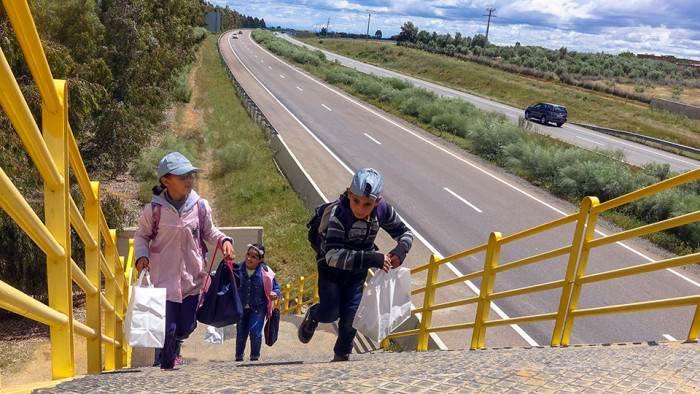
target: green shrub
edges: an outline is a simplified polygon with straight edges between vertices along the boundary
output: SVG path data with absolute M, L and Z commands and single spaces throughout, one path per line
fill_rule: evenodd
M 467 126 L 469 119 L 460 114 L 452 112 L 443 112 L 434 116 L 433 116 L 431 124 L 439 130 L 445 132 L 464 138 L 467 136 Z
M 420 107 L 429 102 L 427 99 L 420 97 L 414 97 L 409 98 L 402 103 L 400 107 L 400 110 L 403 114 L 411 116 L 417 116 Z
M 251 149 L 243 146 L 234 142 L 230 142 L 222 147 L 217 148 L 214 152 L 214 154 L 218 159 L 214 162 L 213 173 L 214 177 L 221 177 L 234 171 L 239 171 L 245 169 L 250 163 L 253 157 Z
M 397 90 L 402 90 L 407 89 L 413 87 L 413 84 L 405 80 L 399 78 L 393 77 L 389 78 L 384 78 L 383 81 L 386 84 Z
M 565 191 L 570 195 L 580 198 L 587 196 L 597 196 L 601 202 L 603 202 L 611 199 L 636 190 L 638 185 L 634 178 L 629 175 L 629 169 L 625 163 L 613 161 L 588 160 L 581 162 L 575 162 L 561 169 L 562 176 L 559 180 L 559 188 Z
M 472 141 L 475 153 L 490 160 L 503 163 L 505 156 L 503 156 L 502 148 L 508 145 L 522 142 L 524 135 L 524 131 L 498 117 L 488 116 L 483 116 L 475 121 L 469 128 L 467 138 Z
M 358 78 L 358 71 L 344 67 L 334 67 L 329 70 L 326 74 L 325 80 L 330 83 L 335 84 L 339 83 L 347 85 L 353 85 Z
M 445 111 L 444 104 L 441 99 L 437 101 L 432 101 L 423 103 L 418 109 L 418 117 L 421 122 L 428 124 L 430 124 L 434 116 L 435 116 L 444 112 L 448 112 L 450 111 Z
M 362 76 L 356 80 L 354 86 L 358 92 L 369 97 L 373 99 L 379 97 L 381 93 L 384 88 L 383 84 L 374 78 L 369 77 L 365 76 Z

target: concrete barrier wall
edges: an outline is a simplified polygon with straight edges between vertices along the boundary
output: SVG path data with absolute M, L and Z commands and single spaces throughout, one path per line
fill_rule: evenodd
M 275 152 L 274 159 L 278 167 L 287 179 L 291 186 L 302 200 L 309 211 L 312 212 L 315 207 L 325 202 L 323 194 L 315 183 L 311 179 L 286 144 L 283 139 L 278 133 L 272 134 L 269 142 L 271 149 Z
M 666 110 L 673 113 L 683 114 L 692 119 L 700 119 L 700 107 L 685 104 L 669 100 L 662 99 L 653 97 L 650 103 L 650 109 L 657 109 Z

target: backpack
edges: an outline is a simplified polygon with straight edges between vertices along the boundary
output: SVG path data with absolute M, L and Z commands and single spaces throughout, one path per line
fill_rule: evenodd
M 202 251 L 202 255 L 205 261 L 207 260 L 208 249 L 203 239 L 202 231 L 202 227 L 205 219 L 206 209 L 203 200 L 200 198 L 197 202 L 199 217 L 199 232 L 198 230 L 199 236 L 200 247 Z M 152 241 L 158 233 L 159 222 L 161 213 L 162 205 L 151 202 L 151 206 L 153 215 L 154 223 L 151 236 Z
M 325 203 L 316 207 L 314 215 L 307 224 L 308 232 L 308 239 L 312 248 L 317 254 L 320 253 L 321 243 L 325 239 L 327 227 L 333 207 L 340 204 L 340 200 L 337 200 Z
M 325 203 L 318 206 L 315 209 L 314 215 L 307 224 L 308 232 L 307 237 L 312 248 L 318 255 L 321 250 L 321 245 L 326 236 L 327 227 L 333 207 L 337 205 L 341 205 L 341 200 L 339 199 L 334 201 Z M 377 214 L 380 228 L 386 220 L 389 212 L 387 204 L 382 199 L 377 206 Z M 352 226 L 354 220 L 351 209 L 346 209 L 342 219 L 346 234 Z

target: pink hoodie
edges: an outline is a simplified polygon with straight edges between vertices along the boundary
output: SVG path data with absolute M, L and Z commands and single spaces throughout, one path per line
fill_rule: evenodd
M 199 196 L 193 190 L 188 196 L 180 216 L 166 200 L 159 196 L 154 196 L 152 202 L 162 205 L 157 235 L 153 241 L 151 237 L 154 223 L 154 216 L 151 204 L 147 204 L 139 220 L 139 228 L 134 235 L 135 261 L 144 256 L 149 259 L 150 275 L 155 287 L 165 287 L 167 291 L 167 300 L 180 303 L 185 297 L 199 294 L 204 284 L 207 273 L 204 269 L 206 265 L 200 248 L 199 235 L 200 226 L 203 232 L 202 238 L 210 244 L 215 245 L 225 239 L 233 240 L 214 227 L 211 218 L 211 209 L 207 201 L 203 199 L 206 212 L 203 225 L 199 226 L 199 213 L 198 204 Z

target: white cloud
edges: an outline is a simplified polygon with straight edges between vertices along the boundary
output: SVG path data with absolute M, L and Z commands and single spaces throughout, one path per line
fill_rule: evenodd
M 616 53 L 626 51 L 672 55 L 700 60 L 700 2 L 696 0 L 562 0 L 558 2 L 550 0 L 407 0 L 403 1 L 355 0 L 283 0 L 273 3 L 263 0 L 253 0 L 243 3 L 230 3 L 229 7 L 247 15 L 263 18 L 270 25 L 313 30 L 320 25 L 325 26 L 329 17 L 331 30 L 362 34 L 366 33 L 368 13 L 372 13 L 370 31 L 382 30 L 384 38 L 398 34 L 403 23 L 411 20 L 419 29 L 440 34 L 460 32 L 465 36 L 486 33 L 486 8 L 496 8 L 489 30 L 489 40 L 497 44 L 510 45 L 519 42 L 524 45 L 538 45 L 555 49 L 563 46 L 576 51 Z M 227 0 L 212 0 L 216 5 L 227 6 Z

